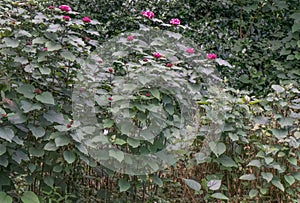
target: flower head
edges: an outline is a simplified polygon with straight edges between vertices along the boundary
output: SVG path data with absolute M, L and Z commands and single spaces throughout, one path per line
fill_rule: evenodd
M 150 97 L 151 95 L 151 93 L 146 93 L 145 95 L 146 97 Z
M 158 52 L 154 52 L 153 55 L 155 58 L 161 58 L 163 56 Z
M 59 6 L 59 9 L 62 11 L 68 12 L 72 10 L 71 9 L 68 5 L 63 5 Z
M 72 19 L 68 16 L 63 16 L 62 19 L 66 21 L 70 21 Z
M 169 23 L 173 25 L 180 25 L 180 20 L 178 18 L 174 18 L 172 19 L 171 19 Z
M 144 57 L 143 62 L 148 62 L 148 60 L 149 59 L 145 58 Z
M 154 17 L 154 13 L 152 11 L 146 10 L 147 11 L 143 11 L 142 14 L 143 16 L 150 19 Z
M 217 58 L 217 55 L 213 53 L 208 53 L 206 56 L 207 59 L 212 60 Z
M 54 8 L 55 7 L 51 5 L 47 7 L 49 8 L 47 9 L 53 10 Z
M 85 39 L 86 41 L 90 41 L 92 39 L 90 37 L 86 37 Z
M 168 63 L 167 62 L 166 67 L 172 67 L 174 65 L 172 63 Z
M 82 21 L 85 23 L 90 23 L 91 21 L 92 20 L 88 17 L 84 17 L 83 19 L 82 17 Z
M 110 68 L 108 69 L 110 73 L 113 73 L 114 69 L 113 71 L 113 68 Z
M 43 93 L 42 92 L 42 90 L 38 88 L 37 87 L 34 91 L 34 93 L 39 94 Z
M 195 51 L 193 50 L 195 49 L 190 47 L 186 49 L 186 52 L 190 54 L 194 53 Z
M 111 97 L 109 97 L 108 100 L 111 101 L 114 99 Z
M 129 35 L 127 38 L 128 41 L 131 41 L 135 38 L 133 36 Z

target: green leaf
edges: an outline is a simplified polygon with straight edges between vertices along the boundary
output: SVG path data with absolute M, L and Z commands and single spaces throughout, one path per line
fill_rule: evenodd
M 192 189 L 196 191 L 200 191 L 201 187 L 201 185 L 199 183 L 192 179 L 183 179 L 185 183 L 186 184 Z
M 276 92 L 277 93 L 281 93 L 285 91 L 285 90 L 282 86 L 278 85 L 272 85 L 271 88 L 272 86 L 272 90 L 273 88 Z
M 273 129 L 271 130 L 273 135 L 278 139 L 284 139 L 288 134 L 288 130 L 286 129 Z
M 271 182 L 273 185 L 279 189 L 284 192 L 285 190 L 283 185 L 277 177 L 275 180 L 274 178 Z
M 195 154 L 195 158 L 197 162 L 197 164 L 204 163 L 208 161 L 209 157 L 210 156 L 205 154 L 205 153 L 200 152 Z
M 265 157 L 264 159 L 266 164 L 268 165 L 274 161 L 274 158 L 270 157 Z
M 109 156 L 114 158 L 118 160 L 120 162 L 122 162 L 124 159 L 124 153 L 122 151 L 118 150 L 110 150 L 109 152 Z
M 45 104 L 50 104 L 54 105 L 55 104 L 54 99 L 51 93 L 49 92 L 43 92 L 42 94 L 38 95 L 36 95 L 36 99 L 41 102 Z
M 6 146 L 2 144 L 0 144 L 0 156 L 4 154 L 6 151 Z
M 63 156 L 66 162 L 69 164 L 73 163 L 75 161 L 76 157 L 75 153 L 72 151 L 64 151 L 63 154 Z
M 39 149 L 34 147 L 30 147 L 29 150 L 30 155 L 36 157 L 42 157 L 44 154 L 44 150 L 43 149 Z
M 284 178 L 286 181 L 290 186 L 294 184 L 295 182 L 295 178 L 293 176 L 289 175 L 285 175 Z
M 121 179 L 118 181 L 118 185 L 120 189 L 120 193 L 121 192 L 127 191 L 130 187 L 130 183 L 127 181 L 123 179 Z
M 5 38 L 4 37 L 3 41 L 7 47 L 15 48 L 19 46 L 19 41 L 17 39 Z
M 207 187 L 211 190 L 218 190 L 221 186 L 221 182 L 223 181 L 219 180 L 211 180 L 207 183 Z
M 127 143 L 125 140 L 118 138 L 117 137 L 114 143 L 115 144 L 119 145 L 123 145 Z
M 35 95 L 34 92 L 35 89 L 34 86 L 27 84 L 20 86 L 15 90 L 19 93 L 24 95 L 24 97 L 31 99 L 33 99 Z
M 152 177 L 153 183 L 159 186 L 160 187 L 164 186 L 163 185 L 163 181 L 156 175 L 153 175 Z
M 300 172 L 295 172 L 292 174 L 294 178 L 298 181 L 300 181 Z
M 63 115 L 62 113 L 58 113 L 52 110 L 51 110 L 47 111 L 47 112 L 43 114 L 43 117 L 48 121 L 52 123 L 55 122 L 61 124 L 65 124 L 64 117 L 63 119 Z
M 295 22 L 293 26 L 292 27 L 292 33 L 300 31 L 300 22 Z
M 0 202 L 3 203 L 12 203 L 12 198 L 4 192 L 0 192 Z
M 136 148 L 139 146 L 140 146 L 140 140 L 136 139 L 135 139 L 128 137 L 127 140 L 127 142 L 131 147 Z
M 18 113 L 11 113 L 9 117 L 8 118 L 9 121 L 15 124 L 25 123 L 27 121 L 27 117 L 22 114 L 21 112 L 16 112 Z
M 170 104 L 166 104 L 165 106 L 165 110 L 169 113 L 167 114 L 173 115 L 175 111 L 174 110 L 174 105 Z
M 103 122 L 103 127 L 106 128 L 111 128 L 114 124 L 114 120 L 110 119 L 104 119 Z
M 226 145 L 224 143 L 220 142 L 210 142 L 209 145 L 210 148 L 214 154 L 218 157 L 226 151 Z
M 160 93 L 158 89 L 154 88 L 155 89 L 151 89 L 149 90 L 152 96 L 153 96 L 159 100 L 162 99 L 160 97 Z
M 233 160 L 233 159 L 225 155 L 222 155 L 220 158 L 216 159 L 216 161 L 223 165 L 223 166 L 231 168 L 232 167 L 237 167 L 237 165 Z
M 60 44 L 52 42 L 53 41 L 49 41 L 44 45 L 47 47 L 47 51 L 56 51 L 61 49 L 62 47 Z
M 293 157 L 289 157 L 287 160 L 289 163 L 295 166 L 299 165 L 298 164 L 297 165 L 298 161 L 297 159 Z
M 21 199 L 23 203 L 40 203 L 40 202 L 36 194 L 30 191 L 25 191 L 22 196 Z
M 242 180 L 246 180 L 251 181 L 256 179 L 256 178 L 254 174 L 246 174 L 244 175 L 243 175 L 238 179 Z
M 29 62 L 27 58 L 23 57 L 18 57 L 18 56 L 14 58 L 14 61 L 23 65 L 30 63 Z
M 264 179 L 268 182 L 270 182 L 273 178 L 273 174 L 268 172 L 261 172 L 261 174 L 263 178 Z
M 33 126 L 34 125 L 29 125 L 28 127 L 32 133 L 34 137 L 35 136 L 36 138 L 40 138 L 44 136 L 45 134 L 45 129 L 42 127 L 41 126 L 37 127 Z
M 58 148 L 54 142 L 52 141 L 48 142 L 44 147 L 44 150 L 51 151 L 56 151 Z
M 221 193 L 214 193 L 211 197 L 218 199 L 227 200 L 229 200 L 229 198 L 223 194 Z
M 47 41 L 48 40 L 43 37 L 39 37 L 37 38 L 36 38 L 32 40 L 32 44 L 43 44 L 47 42 Z
M 53 187 L 54 183 L 54 178 L 50 176 L 45 176 L 43 180 L 45 184 L 49 186 L 49 187 Z
M 257 196 L 259 192 L 257 189 L 251 189 L 249 193 L 249 196 L 251 199 Z
M 280 118 L 279 121 L 280 126 L 284 128 L 284 127 L 288 126 L 292 126 L 293 124 L 294 119 L 290 118 L 289 118 L 283 117 L 285 118 Z
M 55 138 L 55 143 L 57 147 L 64 146 L 68 145 L 70 143 L 70 139 L 64 135 L 60 135 L 62 136 Z
M 5 157 L 0 157 L 0 166 L 7 167 L 8 165 L 8 159 Z
M 293 13 L 291 16 L 290 14 L 290 18 L 297 20 L 300 20 L 300 12 L 296 12 L 298 13 Z
M 260 160 L 251 160 L 247 166 L 254 166 L 258 168 L 260 168 L 262 164 L 261 164 Z
M 11 142 L 13 138 L 15 135 L 14 131 L 8 127 L 0 127 L 0 138 L 1 138 L 10 142 Z
M 215 58 L 215 63 L 216 61 L 219 65 L 224 66 L 231 68 L 232 68 L 232 65 L 228 64 L 230 63 L 222 59 L 218 58 L 216 60 Z
M 26 113 L 27 113 L 34 110 L 40 110 L 42 108 L 39 104 L 35 104 L 29 101 L 22 100 L 20 103 L 21 103 L 21 109 L 23 109 L 25 114 Z
M 42 75 L 50 75 L 51 71 L 51 69 L 46 67 L 39 67 L 39 69 Z
M 64 59 L 74 62 L 72 61 L 75 61 L 76 57 L 70 52 L 66 50 L 62 51 L 60 54 Z

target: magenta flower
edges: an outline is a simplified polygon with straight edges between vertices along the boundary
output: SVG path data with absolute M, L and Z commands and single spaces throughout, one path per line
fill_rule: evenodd
M 151 95 L 151 93 L 146 93 L 145 95 L 146 97 L 150 97 Z
M 130 35 L 130 36 L 127 37 L 128 42 L 129 41 L 131 41 L 135 38 L 134 37 Z
M 154 52 L 153 55 L 155 58 L 161 58 L 162 56 L 160 53 L 156 52 Z
M 59 9 L 62 11 L 68 12 L 72 10 L 71 9 L 68 5 L 63 5 L 59 6 Z
M 166 67 L 172 67 L 174 65 L 172 63 L 168 63 L 167 62 Z
M 63 16 L 62 18 L 64 19 L 62 20 L 69 21 L 72 19 L 68 16 Z
M 171 19 L 169 23 L 173 25 L 180 25 L 180 20 L 176 18 L 172 18 L 174 19 Z
M 146 58 L 143 59 L 144 62 L 148 62 L 148 59 Z
M 143 11 L 142 14 L 143 16 L 150 19 L 154 17 L 154 13 L 152 11 L 146 10 L 147 11 Z
M 51 5 L 47 7 L 49 8 L 47 9 L 53 10 L 54 8 L 55 7 Z
M 88 17 L 84 17 L 83 19 L 82 17 L 82 21 L 85 23 L 90 23 L 91 21 L 92 20 Z
M 113 68 L 110 68 L 108 69 L 110 73 L 113 73 L 114 69 L 113 71 Z
M 186 49 L 186 52 L 190 54 L 194 53 L 195 51 L 193 50 L 195 49 L 190 47 Z
M 212 60 L 217 58 L 217 55 L 213 53 L 208 53 L 206 56 L 207 59 Z

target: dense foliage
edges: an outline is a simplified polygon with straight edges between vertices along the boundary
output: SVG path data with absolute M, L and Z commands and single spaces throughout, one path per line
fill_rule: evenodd
M 300 5 L 298 0 L 282 0 L 250 1 L 238 0 L 196 1 L 192 0 L 176 1 L 135 1 L 131 0 L 117 1 L 98 0 L 92 1 L 18 1 L 2 0 L 0 4 L 0 88 L 1 94 L 0 113 L 0 203 L 21 202 L 25 203 L 52 202 L 298 202 L 300 194 L 300 131 L 299 126 L 300 110 L 300 52 Z M 177 150 L 180 159 L 175 163 L 166 156 L 161 159 L 170 166 L 164 168 L 150 159 L 146 165 L 138 165 L 139 169 L 147 169 L 149 174 L 138 174 L 134 171 L 129 171 L 125 174 L 106 166 L 110 163 L 131 162 L 125 154 L 146 155 L 159 152 L 171 144 L 184 141 L 191 136 L 194 143 L 186 150 Z M 129 136 L 134 128 L 143 129 L 150 126 L 161 131 L 155 138 L 149 131 L 143 131 L 141 139 L 133 139 Z M 98 160 L 88 154 L 95 153 L 92 148 L 101 141 L 119 150 L 104 150 Z M 179 131 L 182 119 L 192 115 L 184 124 L 197 128 L 196 133 L 186 129 Z M 223 130 L 217 137 L 212 137 L 208 128 L 216 125 Z M 97 130 L 103 132 L 100 140 L 86 139 Z M 98 124 L 91 123 L 88 116 L 94 114 Z M 127 122 L 117 122 L 121 118 Z M 153 11 L 145 14 L 146 10 Z

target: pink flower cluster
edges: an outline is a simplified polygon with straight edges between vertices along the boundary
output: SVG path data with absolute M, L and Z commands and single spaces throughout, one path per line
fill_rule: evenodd
M 82 17 L 82 21 L 85 23 L 90 23 L 91 21 L 92 20 L 88 17 L 84 17 L 83 19 Z
M 175 18 L 171 19 L 169 23 L 173 25 L 180 25 L 181 22 L 180 21 L 178 18 Z
M 154 17 L 154 13 L 152 11 L 146 10 L 147 11 L 143 11 L 142 14 L 143 16 L 150 19 Z
M 130 34 L 127 38 L 128 41 L 130 41 L 134 40 L 134 37 L 131 35 Z
M 154 52 L 153 55 L 155 58 L 161 58 L 163 56 L 158 52 Z
M 217 55 L 213 53 L 208 53 L 206 56 L 207 59 L 212 60 L 217 58 Z
M 188 47 L 186 50 L 187 53 L 191 54 L 195 52 L 194 48 Z
M 62 20 L 69 21 L 72 19 L 68 16 L 63 16 L 62 18 L 64 19 Z
M 68 12 L 72 10 L 71 9 L 68 5 L 63 5 L 59 6 L 59 9 L 62 11 Z

